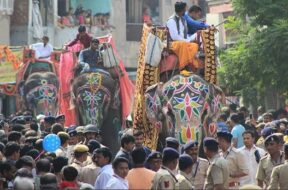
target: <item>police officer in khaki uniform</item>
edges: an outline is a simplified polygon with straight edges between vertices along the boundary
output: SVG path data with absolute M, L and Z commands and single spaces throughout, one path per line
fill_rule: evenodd
M 219 146 L 222 151 L 221 156 L 225 159 L 227 160 L 229 168 L 229 189 L 239 189 L 240 183 L 240 179 L 238 178 L 248 175 L 249 171 L 248 165 L 245 161 L 245 155 L 235 148 L 231 146 L 231 141 L 233 137 L 231 133 L 224 131 L 220 131 L 222 132 L 217 132 L 217 135 Z
M 199 150 L 198 146 L 198 142 L 194 141 L 190 141 L 184 145 L 184 150 L 186 154 L 190 155 L 193 161 L 193 166 L 192 171 L 190 174 L 190 180 L 195 189 L 203 189 L 206 177 L 206 173 L 208 169 L 209 165 L 209 162 L 205 159 L 198 157 L 198 150 Z
M 79 175 L 79 181 L 90 184 L 94 186 L 95 184 L 95 182 L 100 172 L 101 168 L 97 166 L 96 161 L 96 151 L 95 151 L 97 148 L 93 150 L 92 159 L 92 163 L 82 168 L 81 175 Z M 98 142 L 98 145 L 94 145 L 94 146 L 98 146 L 98 148 L 100 148 L 100 144 Z M 90 149 L 89 144 L 88 142 L 89 151 L 90 153 Z M 91 141 L 90 139 L 89 143 Z M 90 145 L 91 147 L 91 142 Z
M 288 189 L 288 185 L 287 181 L 288 177 L 288 144 L 286 144 L 284 145 L 285 157 L 285 163 L 281 165 L 277 166 L 273 168 L 271 177 L 270 184 L 268 187 L 268 189 Z
M 153 190 L 168 189 L 179 189 L 179 185 L 175 173 L 173 173 L 173 170 L 175 170 L 177 166 L 178 162 L 179 154 L 175 149 L 171 148 L 168 147 L 163 150 L 162 164 L 161 168 L 157 171 L 155 176 L 154 176 L 152 184 L 152 188 Z
M 258 181 L 258 185 L 263 188 L 268 186 L 270 182 L 270 178 L 272 173 L 273 168 L 284 163 L 285 159 L 284 153 L 281 150 L 282 145 L 280 139 L 277 135 L 272 134 L 265 139 L 265 146 L 268 153 L 269 154 L 265 156 L 260 160 L 257 171 L 256 178 Z
M 81 171 L 82 173 L 82 168 L 84 167 L 84 163 L 87 159 L 89 148 L 85 145 L 79 144 L 74 147 L 74 158 L 76 159 L 74 159 L 72 164 L 70 165 L 76 168 L 78 172 L 79 177 L 80 176 L 82 175 Z
M 179 157 L 179 165 L 178 163 L 179 170 L 178 175 L 177 173 L 176 177 L 179 183 L 179 189 L 185 189 L 189 190 L 193 189 L 192 183 L 191 183 L 189 178 L 192 171 L 193 162 L 191 157 L 189 156 L 190 155 L 184 154 Z
M 204 189 L 207 190 L 215 190 L 215 189 L 219 190 L 228 189 L 228 180 L 229 174 L 228 163 L 224 158 L 219 155 L 218 150 L 218 142 L 213 138 L 212 138 L 206 137 L 203 142 L 204 146 L 204 151 L 210 163 L 209 167 L 207 171 L 207 177 L 204 185 Z

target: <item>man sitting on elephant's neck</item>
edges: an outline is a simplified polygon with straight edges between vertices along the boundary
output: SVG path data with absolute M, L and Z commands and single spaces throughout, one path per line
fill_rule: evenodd
M 100 43 L 98 39 L 93 39 L 90 44 L 90 48 L 85 49 L 80 52 L 79 57 L 79 63 L 82 67 L 82 72 L 85 72 L 94 71 L 97 69 L 103 69 L 103 63 L 101 55 L 99 49 L 99 43 Z

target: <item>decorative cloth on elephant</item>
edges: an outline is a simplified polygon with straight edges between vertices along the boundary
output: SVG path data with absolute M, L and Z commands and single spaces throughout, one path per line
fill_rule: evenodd
M 115 47 L 115 43 L 111 35 L 107 35 L 109 36 L 106 36 L 98 38 L 101 44 L 102 43 L 106 43 L 104 42 L 110 43 L 114 51 L 116 59 L 117 57 L 119 61 L 119 66 L 121 70 L 121 76 L 119 72 L 119 74 L 120 92 L 122 108 L 122 122 L 123 120 L 122 126 L 124 129 L 125 125 L 125 120 L 131 112 L 132 110 L 132 103 L 134 99 L 134 95 L 135 87 L 134 85 L 129 78 L 128 73 L 127 73 L 123 62 L 120 58 Z
M 161 60 L 161 56 L 163 48 L 164 48 L 164 44 L 162 42 L 160 38 L 155 35 L 151 33 L 149 33 L 146 45 L 146 52 L 144 60 L 145 63 L 155 67 L 159 67 L 158 66 Z
M 72 99 L 71 97 L 70 90 L 72 89 L 71 85 L 71 81 L 73 78 L 73 72 L 70 71 L 73 69 L 76 63 L 76 57 L 74 60 L 74 56 L 72 52 L 66 52 L 61 54 L 60 58 L 59 73 L 59 80 L 61 88 L 60 87 L 59 96 L 60 104 L 59 108 L 60 108 L 59 112 L 64 114 L 65 116 L 65 126 L 69 126 L 78 122 L 77 119 L 75 107 L 72 107 L 71 104 Z
M 185 66 L 189 65 L 194 69 L 195 69 L 199 68 L 199 64 L 197 58 L 196 60 L 196 56 L 198 51 L 198 44 L 194 43 L 190 43 L 183 41 L 173 41 L 172 44 L 171 48 L 174 53 L 178 56 L 179 60 L 179 68 L 180 70 L 184 68 Z

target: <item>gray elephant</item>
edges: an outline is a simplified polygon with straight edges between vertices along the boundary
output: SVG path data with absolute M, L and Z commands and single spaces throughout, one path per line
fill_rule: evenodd
M 78 113 L 80 124 L 84 125 L 91 124 L 95 124 L 100 128 L 103 141 L 102 143 L 110 148 L 115 153 L 120 147 L 118 138 L 121 127 L 121 106 L 119 94 L 119 84 L 117 80 L 112 78 L 109 72 L 107 72 L 101 69 L 99 69 L 94 72 L 88 72 L 80 74 L 75 71 L 75 78 L 72 84 L 73 91 L 74 103 L 77 107 L 76 109 Z

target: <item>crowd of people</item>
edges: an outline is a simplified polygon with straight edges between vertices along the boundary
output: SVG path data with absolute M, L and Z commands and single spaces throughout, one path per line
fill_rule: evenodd
M 101 28 L 102 30 L 114 28 L 113 26 L 109 24 L 110 14 L 109 12 L 105 13 L 93 13 L 91 9 L 84 10 L 84 9 L 80 4 L 75 11 L 72 7 L 70 7 L 68 12 L 66 12 L 63 16 L 59 16 L 58 19 L 58 25 L 61 27 L 73 27 L 81 25 L 88 26 L 86 27 L 95 26 Z
M 101 144 L 102 140 L 101 131 L 97 126 L 91 124 L 84 126 L 74 126 L 65 127 L 65 115 L 58 115 L 58 117 L 38 115 L 35 119 L 29 111 L 17 114 L 8 118 L 0 117 L 0 189 L 30 190 L 35 189 L 148 189 L 243 189 L 278 189 L 284 189 L 288 188 L 285 180 L 287 176 L 286 171 L 288 156 L 287 134 L 287 111 L 283 109 L 272 111 L 263 112 L 263 108 L 259 107 L 258 112 L 259 116 L 255 121 L 244 106 L 237 109 L 236 104 L 231 104 L 228 108 L 223 108 L 217 124 L 217 133 L 215 138 L 207 137 L 201 142 L 190 141 L 182 145 L 173 137 L 166 137 L 166 146 L 162 152 L 152 151 L 144 145 L 144 134 L 141 130 L 132 128 L 121 134 L 121 147 L 117 153 L 113 153 L 109 148 Z M 60 138 L 61 146 L 54 152 L 45 152 L 43 146 L 43 139 L 50 134 L 55 134 Z M 199 158 L 201 146 L 206 154 Z

